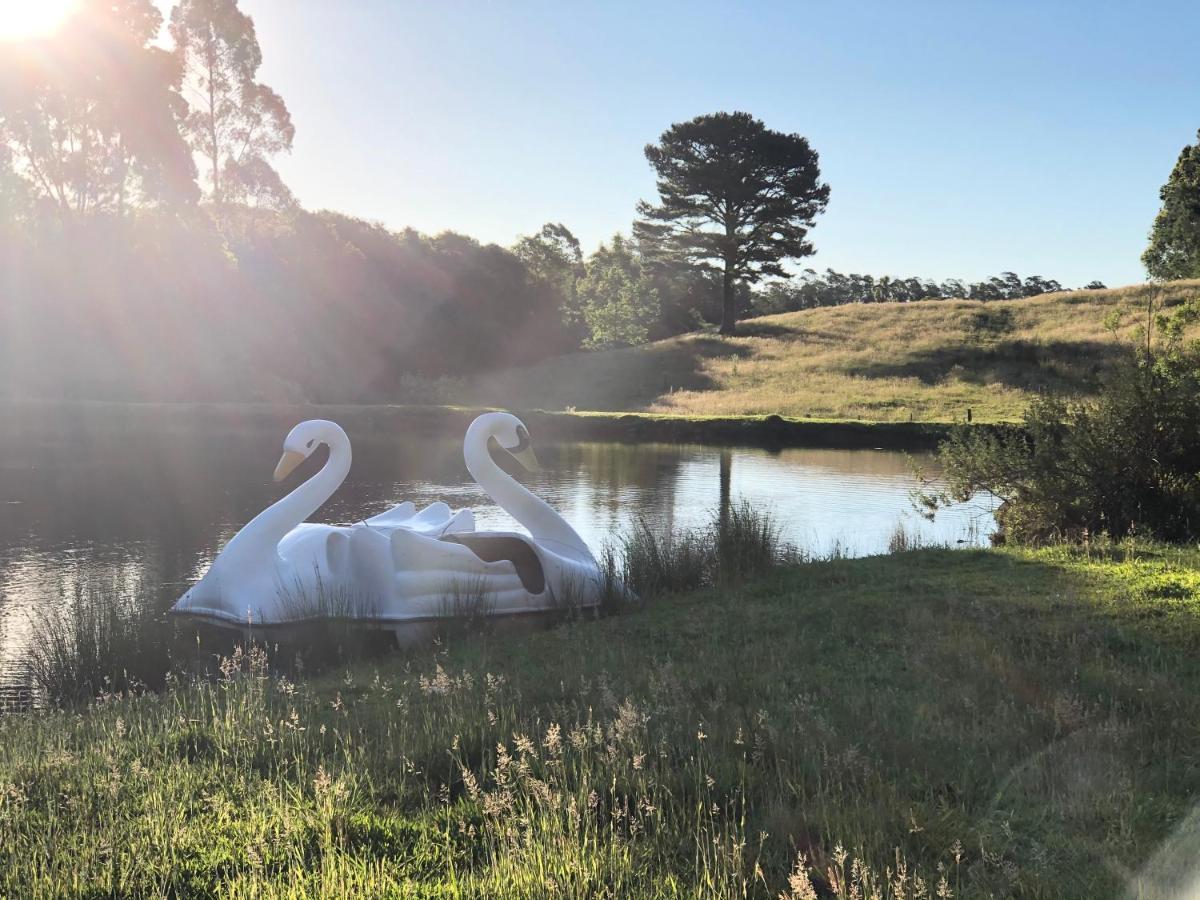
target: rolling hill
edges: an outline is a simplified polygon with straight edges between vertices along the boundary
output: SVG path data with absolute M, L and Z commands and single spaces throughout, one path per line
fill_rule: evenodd
M 462 403 L 527 409 L 649 412 L 701 416 L 764 415 L 835 420 L 946 422 L 964 419 L 969 408 L 977 422 L 1018 420 L 1033 393 L 1046 390 L 1083 394 L 1094 392 L 1099 377 L 1127 347 L 1139 323 L 1146 322 L 1146 305 L 1153 291 L 1169 306 L 1200 295 L 1200 280 L 1112 289 L 1055 293 L 1017 301 L 934 301 L 846 305 L 813 309 L 746 320 L 736 338 L 698 332 L 631 348 L 571 354 L 526 367 L 501 370 L 467 383 Z M 1116 339 L 1105 327 L 1105 318 L 1115 309 L 1121 314 Z

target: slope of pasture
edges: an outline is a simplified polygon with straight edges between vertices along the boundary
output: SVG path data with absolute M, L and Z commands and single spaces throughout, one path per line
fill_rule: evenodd
M 464 402 L 515 408 L 634 411 L 713 416 L 775 414 L 798 418 L 936 422 L 960 421 L 970 408 L 976 421 L 1017 420 L 1033 394 L 1043 390 L 1087 394 L 1094 390 L 1100 375 L 1127 346 L 1139 324 L 1146 321 L 1146 305 L 1153 291 L 1169 306 L 1200 295 L 1200 279 L 1164 285 L 1050 294 L 1019 301 L 926 301 L 915 303 L 852 304 L 776 315 L 745 321 L 735 338 L 706 333 L 684 335 L 638 347 L 567 355 L 536 365 L 491 373 L 469 384 Z M 1114 310 L 1120 311 L 1119 341 L 1105 327 L 1105 318 Z

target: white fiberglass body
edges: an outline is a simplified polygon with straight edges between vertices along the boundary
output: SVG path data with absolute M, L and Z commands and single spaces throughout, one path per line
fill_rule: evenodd
M 321 443 L 330 447 L 329 459 L 321 471 L 257 516 L 231 539 L 207 572 L 173 607 L 173 612 L 231 626 L 272 626 L 326 616 L 356 618 L 382 625 L 402 625 L 464 615 L 501 616 L 598 605 L 605 581 L 589 548 L 561 516 L 498 466 L 487 449 L 493 440 L 528 468 L 536 467 L 526 428 L 515 416 L 491 412 L 478 417 L 468 429 L 464 443 L 464 462 L 479 485 L 529 532 L 476 532 L 470 511 L 453 512 L 442 502 L 418 511 L 406 502 L 383 514 L 347 527 L 304 522 L 328 499 L 347 476 L 351 459 L 349 439 L 338 425 L 320 419 L 301 423 L 287 436 L 275 479 L 282 480 Z

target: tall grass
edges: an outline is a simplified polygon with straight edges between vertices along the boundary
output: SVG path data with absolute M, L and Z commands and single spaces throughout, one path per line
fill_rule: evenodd
M 902 521 L 897 521 L 888 537 L 887 552 L 893 554 L 914 551 L 928 546 L 924 539 L 918 531 L 910 531 Z
M 0 896 L 600 897 L 888 900 L 1118 896 L 1127 885 L 1185 884 L 1191 869 L 1200 772 L 1191 762 L 1200 710 L 1200 671 L 1191 663 L 1200 590 L 1197 551 L 1150 546 L 1123 556 L 1089 557 L 1073 550 L 922 553 L 829 562 L 774 572 L 764 580 L 664 598 L 638 614 L 498 640 L 486 634 L 298 681 L 274 672 L 262 647 L 232 653 L 213 679 L 173 679 L 162 693 L 107 698 L 87 710 L 0 717 Z
M 646 598 L 665 593 L 678 593 L 698 588 L 709 580 L 714 558 L 715 545 L 709 533 L 696 530 L 658 531 L 643 519 L 639 519 L 619 540 L 620 579 L 640 596 Z
M 661 594 L 686 592 L 716 583 L 742 580 L 762 574 L 777 566 L 802 560 L 798 551 L 783 541 L 781 527 L 770 510 L 755 507 L 744 499 L 737 499 L 727 509 L 715 511 L 707 524 L 699 528 L 664 531 L 656 529 L 642 518 L 618 540 L 619 577 L 642 597 L 650 597 Z
M 25 665 L 32 682 L 48 701 L 59 704 L 87 702 L 104 693 L 116 693 L 161 686 L 170 663 L 170 631 L 141 590 L 116 583 L 107 586 L 81 585 L 54 610 L 37 610 Z
M 77 885 L 103 896 L 237 896 L 688 897 L 812 897 L 813 878 L 824 887 L 826 875 L 807 859 L 795 862 L 785 840 L 754 827 L 773 728 L 764 714 L 745 733 L 663 712 L 675 689 L 667 681 L 651 696 L 618 699 L 604 684 L 572 684 L 550 710 L 532 716 L 520 687 L 501 674 L 451 665 L 441 654 L 419 661 L 408 674 L 348 672 L 321 692 L 273 674 L 264 648 L 252 647 L 220 660 L 218 680 L 173 681 L 163 695 L 104 702 L 84 719 L 59 715 L 3 723 L 0 757 L 0 896 L 57 896 Z M 910 889 L 894 891 L 895 877 L 861 865 L 846 880 L 845 898 L 917 898 Z M 63 734 L 45 759 L 41 735 L 53 727 Z M 852 894 L 855 885 L 878 885 L 887 890 Z M 70 835 L 70 849 L 54 835 Z
M 320 667 L 360 658 L 371 650 L 390 645 L 392 636 L 390 631 L 371 624 L 371 619 L 379 614 L 380 602 L 379 597 L 338 584 L 327 584 L 317 570 L 310 586 L 296 582 L 281 589 L 279 600 L 284 620 L 287 624 L 286 643 L 281 645 L 272 640 L 277 649 L 276 656 L 281 659 L 300 659 L 302 664 Z M 262 639 L 266 633 L 255 636 L 256 629 L 250 625 L 245 632 L 248 640 Z

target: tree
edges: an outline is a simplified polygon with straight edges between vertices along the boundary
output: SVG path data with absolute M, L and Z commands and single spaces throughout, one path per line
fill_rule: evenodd
M 170 31 L 184 76 L 184 94 L 191 108 L 184 122 L 184 133 L 194 152 L 206 160 L 211 199 L 218 208 L 228 202 L 247 202 L 284 209 L 294 204 L 293 197 L 269 161 L 269 157 L 291 149 L 295 130 L 283 99 L 269 87 L 255 80 L 262 56 L 251 17 L 239 11 L 236 0 L 182 0 L 171 12 Z
M 577 282 L 586 273 L 580 243 L 571 231 L 560 223 L 545 223 L 537 234 L 520 236 L 511 249 L 514 255 L 523 262 L 532 276 L 541 280 L 553 288 L 559 296 L 562 321 L 569 331 L 578 331 L 581 340 L 585 337 L 583 315 L 578 299 Z
M 660 311 L 658 294 L 629 242 L 618 233 L 607 246 L 603 244 L 588 260 L 586 275 L 577 285 L 585 322 L 591 332 L 586 342 L 589 347 L 601 347 L 638 344 L 646 341 L 651 327 Z
M 65 221 L 92 214 L 122 214 L 135 204 L 179 205 L 196 200 L 195 167 L 177 126 L 186 106 L 178 93 L 180 73 L 169 53 L 151 45 L 163 20 L 151 0 L 83 0 L 56 37 L 12 46 L 0 54 L 0 140 L 6 159 L 0 165 L 24 180 L 27 196 Z
M 637 237 L 661 242 L 695 267 L 722 272 L 722 334 L 734 334 L 738 315 L 738 282 L 754 284 L 764 276 L 789 277 L 780 263 L 812 254 L 815 250 L 806 239 L 808 230 L 828 203 L 829 187 L 819 182 L 818 156 L 803 136 L 773 131 L 745 112 L 711 114 L 673 125 L 661 135 L 659 144 L 646 145 L 645 154 L 656 173 L 660 205 L 639 202 L 638 210 L 643 219 L 634 226 Z
M 1166 183 L 1160 190 L 1161 207 L 1152 227 L 1149 245 L 1141 258 L 1151 278 L 1165 280 L 1200 277 L 1200 131 L 1197 132 L 1197 144 L 1184 147 Z

